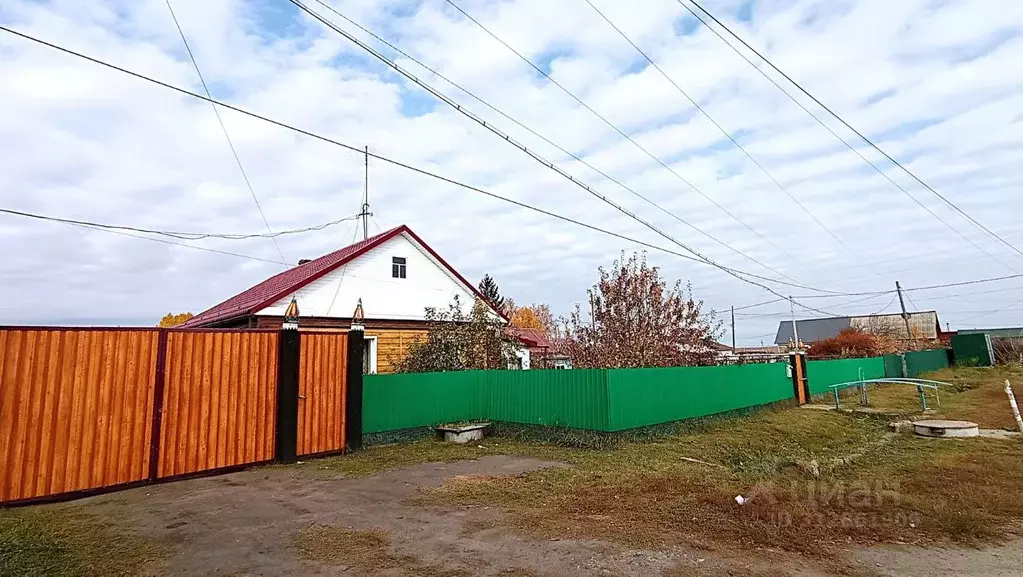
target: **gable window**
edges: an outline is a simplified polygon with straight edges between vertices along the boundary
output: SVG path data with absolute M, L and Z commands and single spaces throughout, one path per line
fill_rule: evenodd
M 406 257 L 392 257 L 392 278 L 399 278 L 403 279 L 406 278 Z

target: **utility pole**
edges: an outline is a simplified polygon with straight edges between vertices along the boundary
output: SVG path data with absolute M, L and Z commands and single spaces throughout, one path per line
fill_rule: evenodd
M 364 150 L 364 190 L 362 208 L 358 216 L 361 215 L 364 235 L 363 234 L 364 240 L 368 239 L 368 217 L 373 215 L 369 210 L 368 167 L 369 163 L 368 144 Z
M 896 281 L 896 288 L 900 304 L 902 314 L 901 315 L 904 321 L 907 332 L 907 340 L 912 340 L 912 334 L 909 321 L 910 317 L 906 310 L 903 297 L 901 286 L 899 281 Z M 901 360 L 901 365 L 902 377 L 905 378 L 909 376 L 908 370 L 908 366 L 905 353 L 900 354 Z M 919 386 L 917 386 L 918 393 L 921 395 L 921 399 L 923 399 L 923 389 Z
M 907 332 L 907 339 L 912 339 L 913 335 L 910 326 L 910 314 L 906 310 L 904 302 L 902 290 L 899 281 L 896 281 L 896 287 L 900 304 L 902 314 L 901 315 L 904 321 Z
M 731 305 L 731 352 L 736 353 L 736 305 Z
M 790 296 L 789 296 L 792 327 L 793 337 L 794 341 L 794 345 L 797 349 L 801 348 L 800 346 L 797 325 L 794 310 L 794 299 Z

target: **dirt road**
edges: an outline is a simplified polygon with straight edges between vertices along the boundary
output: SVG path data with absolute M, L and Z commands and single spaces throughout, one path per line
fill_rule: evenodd
M 430 576 L 509 575 L 529 576 L 554 575 L 674 576 L 703 575 L 828 575 L 817 562 L 781 553 L 689 550 L 653 551 L 632 550 L 602 542 L 564 539 L 546 540 L 520 535 L 503 524 L 501 512 L 487 507 L 423 507 L 406 502 L 421 489 L 434 487 L 453 477 L 518 475 L 539 468 L 564 466 L 558 463 L 508 456 L 489 456 L 477 460 L 448 463 L 428 463 L 359 478 L 342 478 L 318 469 L 315 462 L 289 468 L 269 468 L 136 489 L 76 503 L 132 531 L 167 544 L 171 554 L 163 567 L 154 568 L 160 575 L 223 576 L 425 575 Z M 849 564 L 838 564 L 840 572 L 857 575 L 1023 575 L 1023 549 L 1012 543 L 994 550 L 932 551 L 884 548 L 855 552 Z

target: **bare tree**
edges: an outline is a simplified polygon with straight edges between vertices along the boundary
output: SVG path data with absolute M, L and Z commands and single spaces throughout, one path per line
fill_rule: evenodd
M 587 323 L 579 306 L 564 323 L 563 345 L 576 368 L 659 367 L 705 365 L 714 363 L 716 354 L 711 344 L 720 332 L 721 323 L 715 322 L 713 312 L 707 315 L 702 314 L 703 302 L 694 300 L 689 284 L 683 289 L 679 280 L 670 289 L 661 277 L 657 268 L 648 266 L 644 254 L 633 254 L 627 260 L 623 252 L 610 268 L 599 268 L 599 282 L 588 291 L 592 320 Z
M 991 338 L 993 352 L 995 357 L 994 362 L 999 365 L 1012 364 L 1023 364 L 1023 338 Z

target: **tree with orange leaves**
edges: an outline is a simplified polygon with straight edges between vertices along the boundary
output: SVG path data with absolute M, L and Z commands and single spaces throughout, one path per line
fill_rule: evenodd
M 533 304 L 522 307 L 515 307 L 510 310 L 510 324 L 514 327 L 535 329 L 540 331 L 549 338 L 553 336 L 555 332 L 555 321 L 549 306 L 545 304 Z
M 171 328 L 180 325 L 194 317 L 194 314 L 188 312 L 177 314 L 169 313 L 160 320 L 158 327 L 165 328 Z

